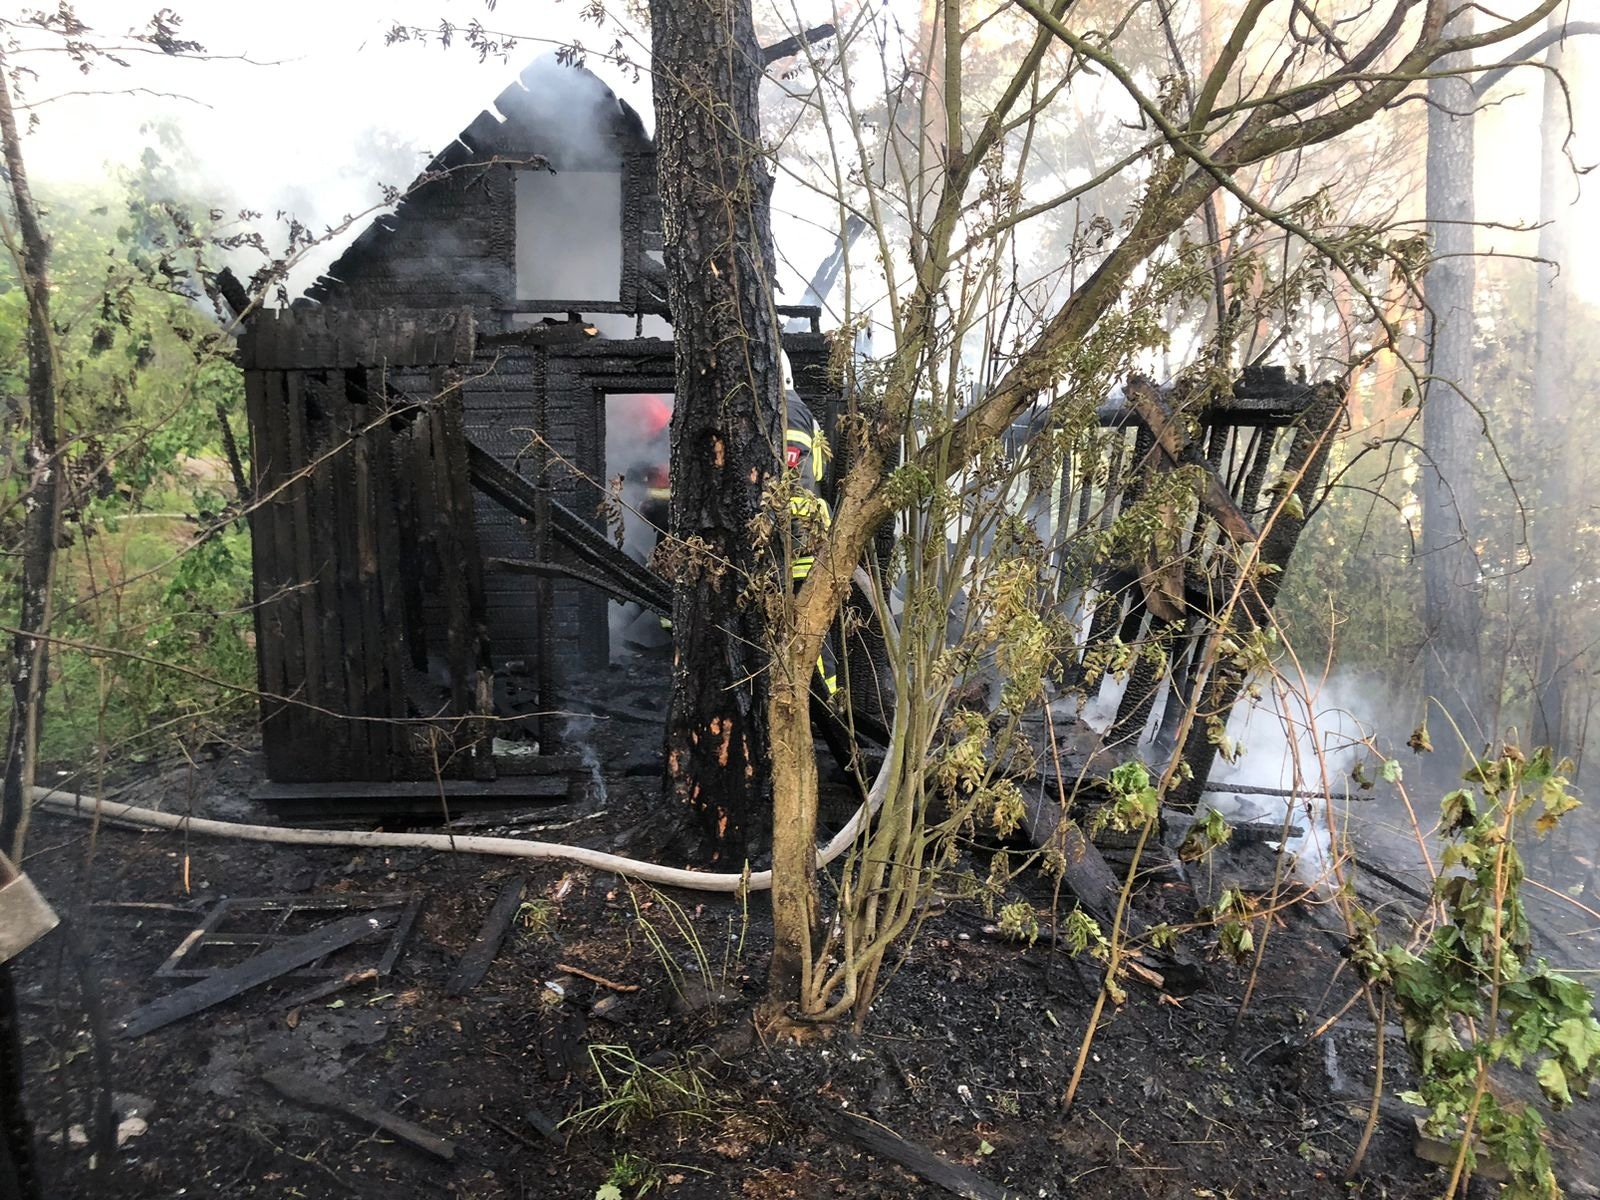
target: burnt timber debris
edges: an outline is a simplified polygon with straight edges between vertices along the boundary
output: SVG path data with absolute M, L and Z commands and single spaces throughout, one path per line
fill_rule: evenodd
M 367 944 L 376 950 L 376 957 L 359 963 L 316 961 L 291 971 L 293 978 L 339 979 L 352 971 L 371 971 L 374 977 L 387 975 L 396 964 L 421 908 L 422 897 L 414 892 L 317 898 L 303 897 L 226 898 L 217 902 L 199 926 L 192 930 L 153 973 L 158 978 L 207 980 L 247 956 L 274 948 L 304 928 L 306 920 L 356 912 L 396 912 L 397 920 L 340 949 L 350 951 Z
M 654 148 L 637 114 L 588 72 L 534 64 L 435 158 L 391 214 L 376 219 L 292 307 L 248 315 L 240 340 L 252 440 L 257 647 L 269 799 L 307 819 L 381 815 L 421 821 L 474 805 L 522 807 L 565 800 L 581 768 L 563 769 L 558 711 L 568 682 L 604 667 L 611 655 L 610 604 L 663 615 L 671 604 L 670 584 L 617 545 L 607 527 L 607 397 L 672 392 L 674 358 L 660 263 L 663 241 Z M 1062 583 L 1057 601 L 1084 613 L 1086 633 L 1063 665 L 1080 680 L 1096 644 L 1143 645 L 1107 733 L 1062 747 L 1080 765 L 1131 757 L 1153 724 L 1158 750 L 1174 750 L 1184 708 L 1199 707 L 1180 748 L 1188 772 L 1170 800 L 1191 809 L 1205 788 L 1216 752 L 1207 718 L 1224 720 L 1248 682 L 1218 643 L 1266 625 L 1282 572 L 1324 484 L 1329 443 L 1344 406 L 1339 387 L 1294 381 L 1280 368 L 1249 367 L 1231 390 L 1162 388 L 1137 377 L 1098 410 L 1099 437 L 1053 465 L 1054 483 L 1034 519 L 1047 525 Z M 1198 503 L 1176 516 L 1181 565 L 1095 560 L 1101 533 L 1166 471 L 1196 474 Z M 830 434 L 844 411 L 818 307 L 780 307 L 796 388 Z M 849 729 L 819 700 L 819 730 L 840 762 L 869 760 L 891 714 L 862 703 Z M 1038 430 L 1026 418 L 1010 431 L 1010 450 L 1023 455 Z M 1241 554 L 1266 568 L 1240 585 Z M 871 685 L 871 664 L 851 677 Z
M 140 1037 L 228 1000 L 316 961 L 392 925 L 399 915 L 392 910 L 373 913 L 359 913 L 283 940 L 262 953 L 136 1009 L 121 1021 L 119 1033 L 124 1039 Z
M 820 1114 L 819 1123 L 836 1134 L 854 1143 L 869 1153 L 895 1163 L 928 1183 L 965 1200 L 1022 1200 L 1024 1192 L 998 1185 L 976 1172 L 952 1162 L 923 1146 L 908 1140 L 871 1118 L 840 1110 Z
M 417 1149 L 447 1162 L 453 1162 L 458 1151 L 454 1143 L 375 1105 L 358 1099 L 313 1078 L 285 1069 L 276 1069 L 262 1074 L 262 1080 L 287 1099 L 302 1105 L 336 1113 L 356 1122 L 372 1126 Z
M 475 988 L 488 972 L 519 910 L 526 887 L 525 876 L 515 876 L 503 885 L 472 945 L 461 959 L 446 986 L 446 994 L 461 995 Z

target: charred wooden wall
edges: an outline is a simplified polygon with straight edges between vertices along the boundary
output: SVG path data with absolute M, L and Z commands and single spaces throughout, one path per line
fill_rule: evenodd
M 250 425 L 254 496 L 251 511 L 257 649 L 264 749 L 270 777 L 277 782 L 429 778 L 438 770 L 448 776 L 482 776 L 492 772 L 483 722 L 489 695 L 488 630 L 462 423 L 461 370 L 471 360 L 474 334 L 470 313 L 376 315 L 292 311 L 257 316 L 240 341 Z M 403 394 L 389 386 L 389 371 L 427 374 L 428 388 Z

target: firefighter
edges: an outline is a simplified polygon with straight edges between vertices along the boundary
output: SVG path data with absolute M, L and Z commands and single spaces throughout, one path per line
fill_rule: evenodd
M 824 478 L 828 457 L 828 449 L 820 425 L 794 387 L 793 370 L 786 353 L 780 353 L 780 365 L 786 399 L 786 422 L 784 446 L 784 467 L 796 473 L 800 489 L 792 494 L 789 501 L 791 516 L 794 520 L 794 552 L 791 561 L 791 582 L 797 591 L 814 566 L 814 557 L 807 543 L 813 530 L 831 527 L 831 509 L 818 490 Z M 826 643 L 817 665 L 818 674 L 829 698 L 837 694 L 838 684 L 831 645 Z
M 662 463 L 648 466 L 642 471 L 645 490 L 645 496 L 639 507 L 639 514 L 654 533 L 652 548 L 659 543 L 669 525 L 671 491 L 668 464 Z

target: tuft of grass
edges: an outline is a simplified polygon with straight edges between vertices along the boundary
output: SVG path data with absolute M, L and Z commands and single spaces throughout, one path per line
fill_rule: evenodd
M 574 1113 L 561 1122 L 585 1133 L 608 1129 L 621 1133 L 638 1126 L 663 1121 L 681 1125 L 710 1121 L 721 1101 L 702 1069 L 684 1063 L 657 1068 L 641 1062 L 629 1046 L 592 1044 L 587 1049 L 602 1093 L 600 1101 Z
M 552 900 L 542 898 L 522 902 L 518 910 L 516 920 L 527 937 L 536 938 L 548 935 L 552 930 L 558 916 L 558 908 Z
M 742 906 L 738 919 L 729 914 L 717 965 L 713 965 L 712 957 L 691 915 L 675 900 L 656 889 L 629 883 L 628 890 L 634 912 L 635 926 L 663 968 L 674 991 L 683 996 L 686 970 L 669 944 L 669 938 L 682 943 L 706 991 L 712 995 L 728 991 L 742 964 L 744 948 L 749 926 L 748 895 L 741 895 Z M 647 917 L 646 910 L 653 908 L 665 914 L 670 928 L 665 932 Z

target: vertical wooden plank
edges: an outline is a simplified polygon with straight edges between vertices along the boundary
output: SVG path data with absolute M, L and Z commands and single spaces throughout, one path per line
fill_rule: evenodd
M 263 746 L 269 777 L 277 781 L 290 779 L 283 751 L 283 685 L 281 624 L 276 613 L 277 569 L 273 520 L 276 510 L 270 501 L 262 502 L 260 497 L 269 494 L 281 469 L 270 453 L 269 408 L 267 398 L 268 374 L 262 370 L 250 370 L 245 373 L 246 404 L 252 439 L 252 468 L 255 481 L 255 499 L 249 514 L 252 543 L 253 608 L 257 656 L 257 679 Z
M 377 561 L 384 712 L 393 720 L 380 744 L 387 748 L 387 774 L 400 779 L 406 776 L 407 738 L 403 722 L 407 715 L 404 661 L 406 646 L 406 619 L 403 583 L 406 566 L 400 533 L 400 514 L 395 485 L 395 436 L 387 421 L 377 424 L 369 435 L 372 446 L 370 461 L 373 491 L 373 526 Z M 388 409 L 387 384 L 380 374 L 373 391 L 375 405 Z
M 384 685 L 382 588 L 378 556 L 374 475 L 373 409 L 367 389 L 368 370 L 354 367 L 345 373 L 351 427 L 353 503 L 351 518 L 355 540 L 355 602 L 362 633 L 358 663 L 360 710 L 368 755 L 368 779 L 391 779 L 390 728 L 378 719 L 390 716 Z
M 469 741 L 464 721 L 476 707 L 467 590 L 462 571 L 462 558 L 453 506 L 449 464 L 448 428 L 444 413 L 449 392 L 458 391 L 458 380 L 443 370 L 430 373 L 435 394 L 427 414 L 431 453 L 431 521 L 443 570 L 440 580 L 446 627 L 448 668 L 451 688 L 450 741 L 458 749 Z M 453 761 L 452 766 L 458 769 L 464 764 Z
M 481 780 L 494 777 L 490 721 L 493 710 L 493 670 L 487 627 L 487 606 L 481 556 L 477 539 L 475 506 L 466 449 L 464 398 L 459 368 L 450 367 L 439 372 L 442 380 L 440 417 L 444 436 L 442 477 L 446 482 L 447 515 L 452 527 L 463 588 L 461 595 L 465 607 L 462 617 L 466 635 L 463 657 L 468 669 L 469 711 L 481 719 L 469 722 L 465 732 L 472 742 L 473 774 Z
M 557 723 L 542 715 L 554 710 L 557 703 L 555 675 L 554 614 L 554 587 L 549 575 L 540 575 L 535 582 L 538 660 L 535 665 L 540 715 L 538 719 L 538 736 L 543 750 L 548 753 L 553 741 L 552 735 Z M 534 460 L 538 493 L 535 528 L 536 554 L 539 561 L 553 562 L 551 515 L 550 511 L 551 457 L 547 441 L 541 436 L 535 443 Z M 535 428 L 541 431 L 550 430 L 548 393 L 549 351 L 541 349 L 532 363 L 535 404 Z
M 321 376 L 320 389 L 329 417 L 329 427 L 334 439 L 329 475 L 333 501 L 337 600 L 342 633 L 341 654 L 343 702 L 349 741 L 348 778 L 371 779 L 370 728 L 362 719 L 365 702 L 364 675 L 365 635 L 361 590 L 358 529 L 362 522 L 357 496 L 358 459 L 364 448 L 355 435 L 354 412 L 346 394 L 344 371 L 332 369 Z
M 308 499 L 312 531 L 311 551 L 314 564 L 314 585 L 323 704 L 329 713 L 343 713 L 347 708 L 343 655 L 344 635 L 338 585 L 339 544 L 337 530 L 339 515 L 335 478 L 342 461 L 336 452 L 340 439 L 328 406 L 326 388 L 317 374 L 297 372 L 292 374 L 306 407 L 308 460 L 316 465 L 308 474 Z M 317 726 L 324 778 L 350 779 L 351 743 L 349 721 L 324 715 Z
M 297 778 L 304 778 L 305 763 L 304 662 L 302 640 L 299 634 L 302 596 L 296 584 L 294 531 L 287 483 L 301 466 L 300 448 L 291 442 L 288 425 L 285 374 L 279 371 L 266 372 L 266 426 L 268 455 L 277 466 L 270 501 L 273 546 L 274 596 L 272 612 L 281 651 L 281 672 L 278 691 L 284 701 L 278 717 L 280 752 L 298 765 L 292 766 Z
M 424 672 L 428 653 L 427 624 L 423 593 L 426 570 L 423 536 L 418 507 L 417 446 L 421 429 L 413 411 L 407 414 L 405 427 L 397 434 L 393 449 L 396 511 L 404 572 L 401 579 L 404 610 L 405 643 L 412 668 Z
M 294 549 L 294 583 L 298 600 L 299 621 L 294 633 L 301 642 L 302 687 L 301 695 L 306 705 L 304 727 L 309 731 L 325 728 L 327 718 L 317 711 L 327 704 L 316 590 L 317 561 L 314 549 L 311 515 L 311 489 L 308 476 L 313 459 L 307 427 L 303 377 L 298 371 L 283 375 L 287 439 L 293 466 L 287 493 Z
M 1252 440 L 1253 453 L 1238 500 L 1241 508 L 1247 515 L 1254 515 L 1257 508 L 1267 472 L 1278 440 L 1278 428 L 1271 426 L 1263 426 L 1258 428 Z
M 418 570 L 420 610 L 416 634 L 426 645 L 426 668 L 432 681 L 440 661 L 448 672 L 450 657 L 448 636 L 444 648 L 426 640 L 426 630 L 432 624 L 435 611 L 448 603 L 445 597 L 450 569 L 441 547 L 437 513 L 438 504 L 435 479 L 434 424 L 431 416 L 432 398 L 423 402 L 413 421 L 408 434 L 409 465 L 406 482 L 414 527 L 411 544 Z M 431 717 L 441 715 L 441 707 L 431 700 L 424 714 Z M 436 726 L 428 731 L 428 738 L 440 738 L 440 729 Z M 430 754 L 418 767 L 431 770 Z M 442 711 L 446 719 L 451 707 L 447 702 Z M 441 749 L 441 760 L 449 753 L 446 747 Z

